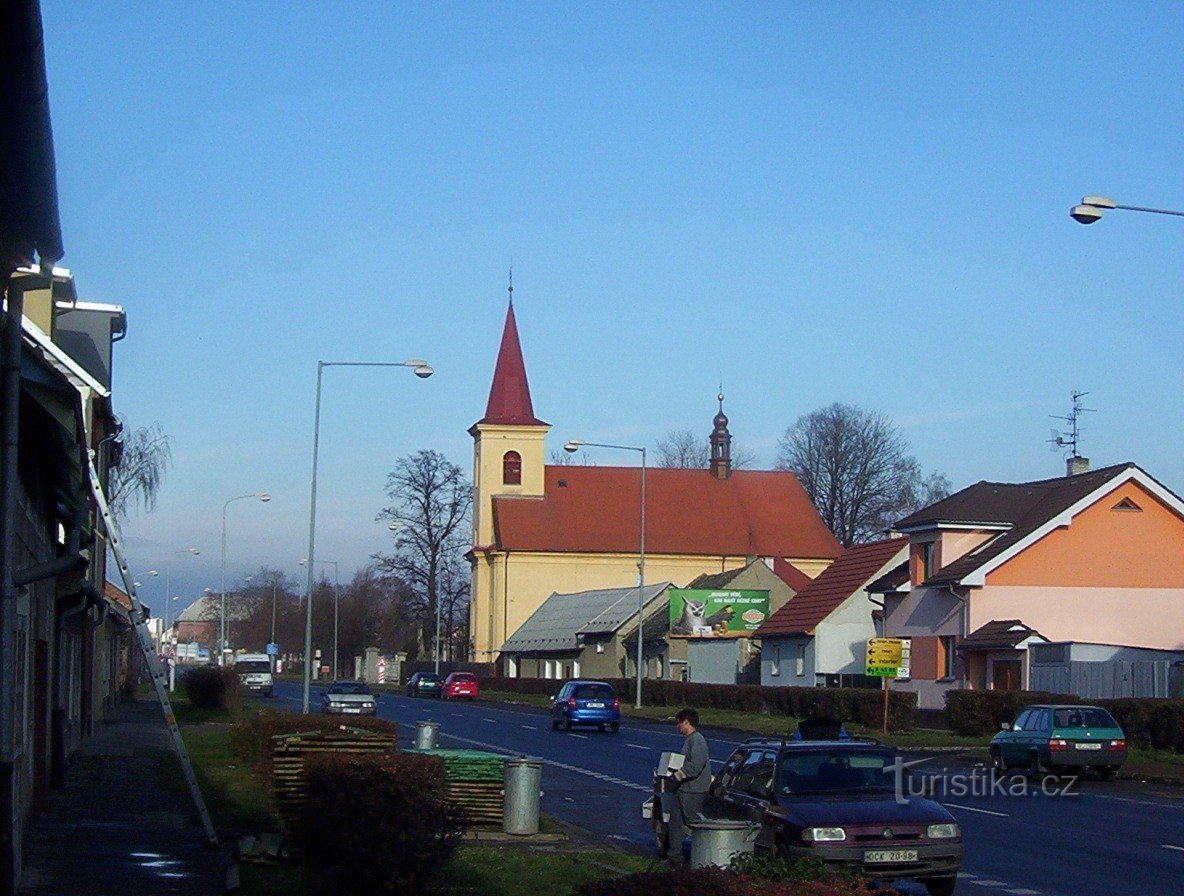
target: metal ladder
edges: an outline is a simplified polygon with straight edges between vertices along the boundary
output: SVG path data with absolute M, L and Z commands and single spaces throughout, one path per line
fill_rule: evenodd
M 185 747 L 167 692 L 167 677 L 147 625 L 147 613 L 138 599 L 134 581 L 130 574 L 122 546 L 121 534 L 103 493 L 95 463 L 95 451 L 88 451 L 90 490 L 101 513 L 111 549 L 116 559 L 125 590 L 132 604 L 130 616 L 174 746 L 194 803 L 201 819 L 210 847 L 218 847 L 218 838 Z

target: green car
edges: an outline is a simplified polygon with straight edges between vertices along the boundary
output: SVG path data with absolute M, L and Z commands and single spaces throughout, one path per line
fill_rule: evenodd
M 1037 705 L 1023 709 L 1011 724 L 1002 723 L 1002 730 L 993 737 L 989 749 L 994 769 L 1003 774 L 1013 767 L 1027 768 L 1034 777 L 1091 769 L 1097 772 L 1103 780 L 1108 780 L 1127 758 L 1125 733 L 1111 715 L 1101 707 L 1082 705 Z

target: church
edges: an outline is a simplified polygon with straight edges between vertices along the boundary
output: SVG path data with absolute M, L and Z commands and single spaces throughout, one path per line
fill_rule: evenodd
M 470 661 L 497 663 L 501 646 L 552 594 L 637 586 L 641 537 L 641 468 L 546 464 L 546 439 L 551 425 L 535 417 L 511 294 L 485 413 L 469 430 L 474 440 L 470 623 Z M 739 569 L 758 558 L 797 591 L 819 574 L 841 553 L 841 546 L 820 518 L 797 478 L 790 472 L 732 470 L 730 454 L 731 438 L 721 400 L 710 438 L 709 469 L 652 468 L 646 471 L 645 582 L 669 582 L 681 587 L 700 576 Z

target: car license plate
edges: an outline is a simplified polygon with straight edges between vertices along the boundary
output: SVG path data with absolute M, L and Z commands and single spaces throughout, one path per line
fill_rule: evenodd
M 869 863 L 894 863 L 915 862 L 919 859 L 917 850 L 869 850 L 864 852 L 864 862 Z
M 1080 750 L 1101 750 L 1103 744 L 1097 743 L 1077 743 L 1076 748 Z
M 361 712 L 360 708 L 356 707 L 347 707 L 343 709 L 343 713 L 359 713 Z
M 589 702 L 585 705 L 589 708 L 599 709 L 604 707 L 604 702 Z

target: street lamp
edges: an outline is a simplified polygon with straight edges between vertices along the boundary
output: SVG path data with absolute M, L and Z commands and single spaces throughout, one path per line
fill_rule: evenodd
M 574 439 L 565 443 L 564 450 L 571 454 L 583 447 L 592 447 L 623 450 L 639 451 L 641 456 L 640 537 L 638 592 L 637 652 L 636 663 L 637 668 L 636 683 L 635 707 L 640 709 L 642 705 L 644 596 L 645 572 L 646 502 L 646 448 L 642 447 L 597 443 Z
M 334 680 L 339 675 L 338 657 L 338 644 L 339 638 L 338 633 L 339 611 L 339 576 L 338 561 L 328 560 L 318 560 L 314 562 L 334 566 L 334 617 L 333 672 Z M 308 558 L 299 561 L 299 565 L 308 566 Z
M 227 523 L 227 509 L 232 502 L 252 498 L 256 498 L 265 503 L 270 501 L 270 494 L 263 492 L 257 492 L 234 497 L 228 500 L 224 504 L 222 515 L 221 554 L 221 599 L 220 622 L 219 665 L 224 665 L 224 654 L 227 646 L 226 637 L 226 541 Z
M 306 610 L 304 674 L 302 713 L 309 714 L 312 653 L 312 598 L 315 555 L 315 534 L 320 412 L 323 370 L 327 367 L 395 367 L 410 368 L 418 378 L 426 379 L 435 372 L 423 359 L 409 359 L 403 362 L 330 362 L 318 361 L 314 422 L 310 509 L 307 587 L 308 600 Z
M 171 596 L 170 570 L 167 566 L 165 571 L 164 610 L 164 628 L 162 632 L 162 642 L 166 637 L 171 627 L 170 618 L 171 603 L 178 598 Z M 201 549 L 194 547 L 171 552 L 175 554 L 185 554 L 193 556 L 201 555 Z M 155 577 L 160 575 L 157 570 L 151 569 L 148 574 Z
M 1095 222 L 1100 219 L 1105 211 L 1113 209 L 1128 210 L 1164 215 L 1184 217 L 1184 211 L 1179 211 L 1146 207 L 1122 205 L 1107 197 L 1101 196 L 1084 196 L 1079 205 L 1073 207 L 1070 211 L 1070 216 L 1079 223 L 1087 225 Z

